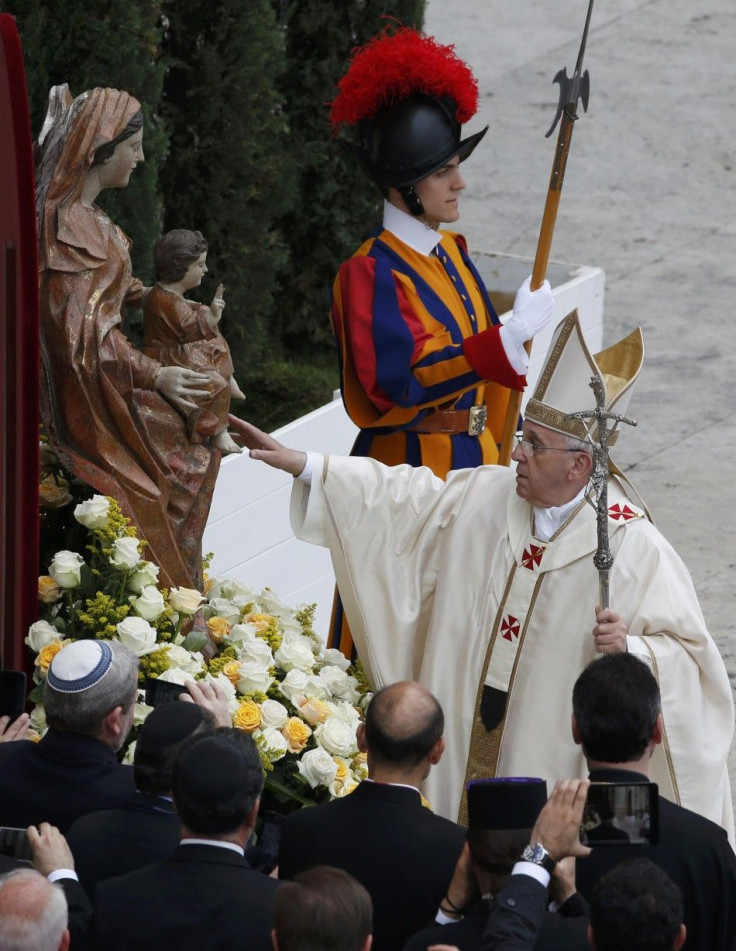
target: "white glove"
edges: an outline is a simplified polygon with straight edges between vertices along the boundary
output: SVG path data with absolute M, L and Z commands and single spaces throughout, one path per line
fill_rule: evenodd
M 555 306 L 550 284 L 548 280 L 544 281 L 540 288 L 530 291 L 531 276 L 524 281 L 515 297 L 512 317 L 504 325 L 512 342 L 518 347 L 538 333 L 547 325 L 554 315 Z

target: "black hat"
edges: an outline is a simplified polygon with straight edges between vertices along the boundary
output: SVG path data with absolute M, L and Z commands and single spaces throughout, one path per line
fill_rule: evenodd
M 160 750 L 178 743 L 190 736 L 204 721 L 205 715 L 202 708 L 194 703 L 178 702 L 164 704 L 153 709 L 146 718 L 141 728 L 137 743 L 137 749 Z
M 461 127 L 454 117 L 454 105 L 448 100 L 439 100 L 422 93 L 417 93 L 393 105 L 382 109 L 374 118 L 364 120 L 358 125 L 359 143 L 345 142 L 346 147 L 357 156 L 367 174 L 381 187 L 403 188 L 417 183 L 459 155 L 461 161 L 468 157 L 486 133 L 488 127 L 464 139 L 461 138 Z
M 527 829 L 533 827 L 541 810 L 547 801 L 547 789 L 545 780 L 538 778 L 516 777 L 505 777 L 468 782 L 467 787 L 468 825 L 469 830 L 488 830 Z

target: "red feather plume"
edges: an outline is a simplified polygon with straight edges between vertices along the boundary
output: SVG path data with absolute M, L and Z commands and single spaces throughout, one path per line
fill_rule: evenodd
M 456 120 L 461 124 L 467 122 L 478 109 L 478 83 L 468 65 L 455 54 L 454 46 L 440 44 L 433 38 L 404 26 L 392 34 L 384 32 L 356 50 L 347 72 L 338 84 L 338 95 L 331 104 L 330 119 L 334 132 L 343 124 L 353 125 L 365 118 L 372 118 L 382 107 L 401 100 L 416 92 L 421 92 L 437 98 L 448 96 L 456 105 Z

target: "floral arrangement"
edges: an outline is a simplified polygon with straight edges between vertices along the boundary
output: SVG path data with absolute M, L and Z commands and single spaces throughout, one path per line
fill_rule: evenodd
M 158 567 L 143 557 L 144 545 L 114 499 L 96 495 L 74 507 L 74 520 L 87 529 L 86 553 L 57 551 L 39 582 L 40 619 L 31 626 L 25 641 L 35 655 L 32 726 L 38 738 L 44 731 L 43 695 L 46 673 L 55 654 L 77 638 L 119 640 L 139 657 L 141 690 L 125 758 L 131 762 L 137 730 L 152 708 L 144 703 L 143 685 L 151 676 L 182 684 L 192 679 L 222 684 L 235 727 L 251 733 L 258 747 L 266 775 L 266 807 L 284 811 L 346 795 L 368 774 L 365 758 L 357 749 L 355 733 L 370 695 L 359 665 L 354 668 L 338 650 L 326 649 L 312 627 L 314 606 L 288 607 L 269 589 L 256 593 L 235 580 L 207 579 L 204 592 L 181 588 L 166 589 L 158 586 Z

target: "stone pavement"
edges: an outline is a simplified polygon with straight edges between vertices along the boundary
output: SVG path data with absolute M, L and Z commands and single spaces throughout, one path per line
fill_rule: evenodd
M 736 75 L 732 64 L 736 40 L 736 6 L 729 0 L 595 0 L 584 64 L 591 73 L 590 107 L 575 126 L 552 251 L 552 260 L 599 266 L 607 272 L 603 338 L 609 343 L 641 324 L 646 346 L 645 366 L 629 409 L 640 425 L 624 433 L 616 455 L 653 511 L 658 525 L 689 567 L 706 617 L 736 688 L 736 398 L 736 337 L 731 310 L 736 281 Z M 588 0 L 429 0 L 425 29 L 444 43 L 453 43 L 478 76 L 481 92 L 480 112 L 467 128 L 472 132 L 490 123 L 489 134 L 463 169 L 468 183 L 459 226 L 473 248 L 534 256 L 556 138 L 544 139 L 557 104 L 556 72 L 564 66 L 573 72 Z M 728 764 L 736 793 L 736 747 Z

